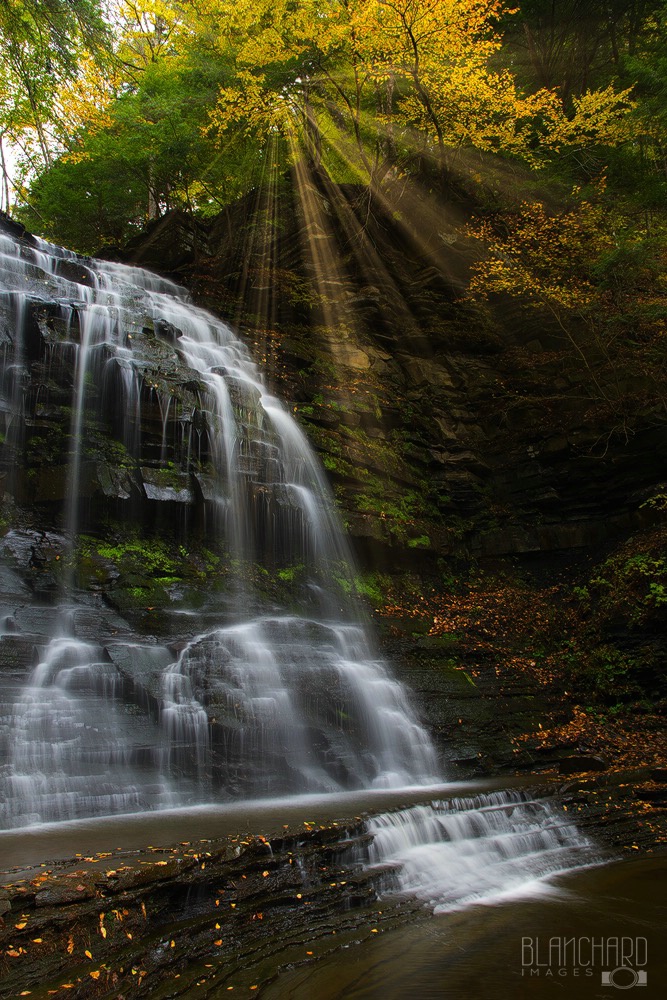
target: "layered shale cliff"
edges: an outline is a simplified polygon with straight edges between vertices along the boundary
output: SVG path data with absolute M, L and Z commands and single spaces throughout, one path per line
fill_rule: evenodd
M 305 192 L 292 185 L 270 199 L 260 192 L 207 222 L 174 212 L 155 222 L 128 247 L 104 252 L 107 257 L 154 270 L 190 288 L 194 300 L 226 319 L 241 333 L 278 396 L 287 400 L 324 463 L 363 570 L 413 571 L 447 589 L 471 568 L 525 567 L 549 584 L 568 565 L 567 587 L 580 595 L 579 615 L 597 617 L 595 639 L 660 658 L 665 570 L 661 502 L 667 479 L 667 418 L 661 374 L 603 356 L 584 330 L 566 330 L 515 301 L 497 301 L 484 308 L 465 297 L 472 250 L 464 231 L 473 209 L 461 200 L 435 215 L 427 198 L 369 202 L 363 190 L 311 183 Z M 77 556 L 78 584 L 160 631 L 174 609 L 225 586 L 227 567 L 211 545 L 206 458 L 193 444 L 206 438 L 198 385 L 173 348 L 179 331 L 160 327 L 141 330 L 140 350 L 145 358 L 141 394 L 141 457 L 130 459 L 113 384 L 107 387 L 87 436 L 81 512 L 83 535 Z M 60 318 L 37 297 L 29 321 L 21 375 L 22 434 L 9 434 L 6 414 L 3 459 L 6 528 L 21 528 L 3 542 L 15 565 L 39 593 L 58 587 L 66 495 L 65 469 L 71 418 L 68 408 L 73 373 Z M 269 575 L 256 571 L 268 592 L 290 590 L 298 566 Z M 359 587 L 378 605 L 378 585 Z M 12 335 L 6 325 L 1 334 L 8 345 Z
M 526 553 L 571 552 L 612 541 L 651 520 L 651 512 L 640 505 L 660 491 L 666 477 L 667 445 L 664 376 L 636 365 L 632 371 L 623 355 L 600 357 L 600 348 L 585 330 L 563 330 L 553 318 L 530 311 L 519 301 L 496 301 L 483 309 L 465 296 L 471 249 L 464 231 L 471 207 L 453 203 L 447 216 L 431 214 L 429 200 L 369 204 L 362 189 L 329 189 L 324 182 L 297 196 L 290 188 L 272 214 L 253 197 L 206 224 L 175 213 L 160 220 L 119 255 L 122 260 L 151 268 L 186 283 L 200 303 L 229 318 L 253 343 L 269 377 L 293 404 L 333 479 L 345 519 L 361 550 L 371 549 L 376 560 L 385 549 L 439 556 L 490 557 Z

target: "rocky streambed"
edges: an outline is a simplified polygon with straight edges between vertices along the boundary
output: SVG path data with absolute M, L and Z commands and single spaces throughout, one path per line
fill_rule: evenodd
M 329 978 L 317 980 L 316 968 L 340 970 L 360 961 L 366 983 L 382 973 L 357 956 L 376 954 L 377 940 L 401 940 L 430 919 L 428 908 L 415 898 L 387 893 L 392 866 L 369 866 L 373 815 L 428 800 L 430 791 L 393 793 L 359 792 L 342 801 L 275 801 L 256 807 L 237 805 L 226 815 L 216 808 L 76 823 L 3 835 L 0 898 L 0 996 L 157 997 L 221 996 L 223 992 L 277 996 L 309 997 L 314 982 L 321 996 L 357 995 L 348 981 L 337 994 Z M 641 857 L 664 863 L 667 834 L 667 776 L 663 737 L 657 731 L 649 742 L 629 722 L 606 728 L 582 724 L 581 712 L 528 677 L 502 673 L 478 663 L 474 686 L 422 637 L 397 638 L 395 620 L 390 646 L 403 648 L 394 666 L 410 680 L 439 732 L 448 772 L 455 781 L 430 796 L 444 798 L 512 786 L 530 800 L 541 796 L 596 844 L 597 860 L 613 865 Z M 395 984 L 389 995 L 406 996 Z

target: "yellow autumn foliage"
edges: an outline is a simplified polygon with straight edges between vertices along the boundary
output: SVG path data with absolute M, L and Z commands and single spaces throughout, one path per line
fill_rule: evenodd
M 485 249 L 482 259 L 474 266 L 469 291 L 475 297 L 486 298 L 494 294 L 510 294 L 536 306 L 545 306 L 557 313 L 584 313 L 600 303 L 600 289 L 594 278 L 594 268 L 603 257 L 617 249 L 618 241 L 608 206 L 588 200 L 577 200 L 568 210 L 554 214 L 542 202 L 524 203 L 513 217 L 505 219 L 504 234 L 497 233 L 488 221 L 475 229 L 473 234 Z
M 493 23 L 509 7 L 500 0 L 331 0 L 327 4 L 310 0 L 295 5 L 288 0 L 210 0 L 199 8 L 199 16 L 216 27 L 219 48 L 229 54 L 235 66 L 234 82 L 220 91 L 218 105 L 210 111 L 211 129 L 221 134 L 242 122 L 246 132 L 262 136 L 274 130 L 304 134 L 304 122 L 323 124 L 334 112 L 339 128 L 355 138 L 364 160 L 362 145 L 410 133 L 443 157 L 466 145 L 486 152 L 505 151 L 537 167 L 548 152 L 587 141 L 612 145 L 628 139 L 630 94 L 608 87 L 581 95 L 567 114 L 558 93 L 543 88 L 532 94 L 522 94 L 510 70 L 493 71 L 489 62 L 502 43 Z

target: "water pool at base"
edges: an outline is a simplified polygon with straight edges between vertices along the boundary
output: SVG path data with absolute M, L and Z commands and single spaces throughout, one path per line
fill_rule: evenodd
M 628 994 L 642 1000 L 665 997 L 667 989 L 667 903 L 664 890 L 667 877 L 667 855 L 617 862 L 559 877 L 551 883 L 551 894 L 469 907 L 462 911 L 434 916 L 426 912 L 393 929 L 334 952 L 316 962 L 282 972 L 261 992 L 264 1000 L 411 1000 L 502 1000 L 515 997 L 524 1000 L 612 1000 Z M 618 971 L 614 940 L 624 938 L 626 951 L 633 945 L 646 948 L 645 965 L 626 965 L 627 972 Z M 595 958 L 594 965 L 578 965 L 576 951 L 582 959 Z M 586 952 L 592 938 L 597 949 L 593 955 Z M 557 962 L 559 948 L 564 961 Z

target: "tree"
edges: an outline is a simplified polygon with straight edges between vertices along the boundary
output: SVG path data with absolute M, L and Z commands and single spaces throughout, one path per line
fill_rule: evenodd
M 624 58 L 637 52 L 646 36 L 652 32 L 652 23 L 656 14 L 663 7 L 663 0 L 587 0 L 586 4 L 577 0 L 522 0 L 516 15 L 507 22 L 506 49 L 512 61 L 520 67 L 519 72 L 523 81 L 534 87 L 558 88 L 566 102 L 574 95 L 580 95 L 590 88 L 607 85 L 613 77 L 621 72 Z
M 240 125 L 256 138 L 276 129 L 290 135 L 293 146 L 309 148 L 320 159 L 322 142 L 344 143 L 347 137 L 356 144 L 357 167 L 372 182 L 385 175 L 398 149 L 411 147 L 435 156 L 444 170 L 461 147 L 522 158 L 526 163 L 537 164 L 545 152 L 592 137 L 609 142 L 629 106 L 628 94 L 611 87 L 581 95 L 573 113 L 568 114 L 558 94 L 545 88 L 523 95 L 509 69 L 494 69 L 491 63 L 502 45 L 495 25 L 505 9 L 503 0 L 332 0 L 327 5 L 311 2 L 295 5 L 286 0 L 252 3 L 211 0 L 206 10 L 216 13 L 221 23 L 220 44 L 232 54 L 235 67 L 234 84 L 223 89 L 210 119 L 220 134 Z
M 81 75 L 58 100 L 62 116 L 72 122 L 68 147 L 31 185 L 29 203 L 20 212 L 21 221 L 51 238 L 90 252 L 104 244 L 124 242 L 150 219 L 176 207 L 205 215 L 217 211 L 247 189 L 257 171 L 256 149 L 230 139 L 222 151 L 205 133 L 209 112 L 227 72 L 223 59 L 211 59 L 201 44 L 187 51 L 175 51 L 148 63 L 135 82 L 129 82 L 120 70 L 115 77 L 100 77 L 93 66 L 90 78 Z M 76 189 L 81 191 L 80 205 L 76 206 Z
M 615 430 L 627 435 L 632 432 L 635 415 L 645 413 L 646 407 L 667 406 L 667 368 L 663 343 L 667 330 L 667 289 L 664 266 L 667 232 L 647 232 L 638 227 L 633 203 L 608 196 L 604 177 L 586 192 L 576 188 L 568 205 L 556 212 L 540 202 L 527 203 L 495 220 L 487 220 L 470 230 L 480 244 L 480 256 L 474 267 L 468 293 L 479 302 L 496 302 L 506 296 L 516 299 L 524 308 L 533 309 L 540 326 L 550 317 L 565 346 L 564 366 L 580 373 L 575 379 L 581 390 L 617 420 Z
M 573 161 L 595 149 L 596 174 L 602 167 L 596 152 L 633 141 L 630 89 L 614 82 L 564 98 L 554 88 L 520 87 L 513 71 L 503 64 L 501 27 L 510 15 L 503 0 L 248 0 L 116 0 L 113 58 L 102 61 L 77 49 L 78 69 L 35 103 L 44 140 L 42 163 L 57 156 L 59 177 L 84 159 L 96 158 L 98 171 L 120 169 L 144 190 L 146 219 L 178 205 L 199 212 L 211 211 L 249 188 L 266 161 L 282 166 L 302 160 L 334 183 L 351 182 L 372 196 L 384 192 L 399 178 L 430 175 L 439 190 L 470 170 L 471 158 L 500 158 L 517 170 L 548 167 L 569 150 Z
M 4 85 L 0 107 L 0 127 L 3 134 L 22 151 L 27 161 L 36 169 L 49 166 L 52 160 L 54 141 L 50 126 L 57 92 L 64 82 L 75 77 L 79 58 L 85 51 L 101 51 L 108 43 L 108 28 L 102 16 L 99 0 L 80 0 L 76 3 L 59 0 L 7 0 L 0 7 L 0 65 L 3 71 Z

